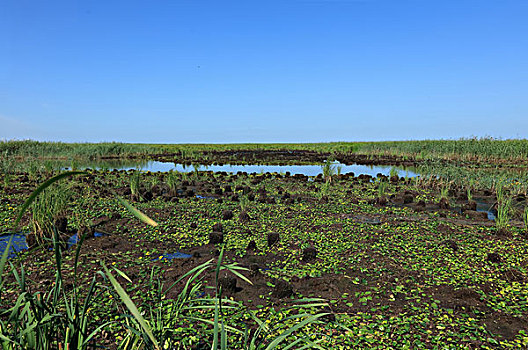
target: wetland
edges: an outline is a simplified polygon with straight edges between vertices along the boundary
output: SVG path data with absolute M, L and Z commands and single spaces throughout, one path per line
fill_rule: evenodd
M 49 300 L 59 291 L 66 301 L 75 294 L 80 304 L 89 299 L 89 308 L 80 314 L 87 323 L 83 335 L 87 345 L 110 348 L 151 347 L 155 344 L 114 283 L 118 283 L 136 306 L 160 348 L 203 349 L 214 343 L 219 324 L 226 327 L 226 341 L 231 348 L 247 348 L 251 341 L 262 349 L 280 339 L 279 349 L 298 342 L 313 347 L 342 349 L 385 348 L 524 348 L 528 347 L 527 228 L 526 171 L 523 157 L 472 156 L 470 152 L 455 159 L 452 153 L 429 154 L 402 150 L 390 154 L 383 150 L 361 152 L 358 145 L 326 144 L 264 147 L 190 146 L 184 151 L 154 146 L 130 153 L 106 154 L 90 159 L 53 152 L 36 156 L 5 152 L 0 183 L 0 231 L 5 237 L 16 232 L 18 245 L 25 243 L 29 249 L 11 253 L 2 275 L 2 333 L 8 338 L 23 326 L 9 319 L 22 295 Z M 14 229 L 15 221 L 23 205 L 43 182 L 72 169 L 83 169 L 54 182 L 37 196 Z M 55 315 L 68 319 L 68 306 L 57 297 Z M 66 335 L 58 325 L 51 342 L 66 344 Z

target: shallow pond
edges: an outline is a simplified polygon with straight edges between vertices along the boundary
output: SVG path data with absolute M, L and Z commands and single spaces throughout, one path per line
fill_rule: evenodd
M 139 169 L 144 171 L 159 172 L 177 171 L 180 172 L 207 171 L 235 173 L 239 172 L 256 173 L 284 173 L 288 172 L 292 175 L 297 174 L 302 174 L 308 176 L 316 176 L 322 173 L 322 165 L 232 165 L 228 164 L 222 165 L 211 165 L 207 166 L 203 165 L 189 166 L 165 162 L 153 161 L 143 163 L 139 163 L 134 166 L 129 164 L 122 166 L 116 166 L 108 169 L 126 170 Z M 414 177 L 418 176 L 414 169 L 397 168 L 392 166 L 372 166 L 353 164 L 355 165 L 345 165 L 334 161 L 333 166 L 335 174 L 339 171 L 343 174 L 352 172 L 357 176 L 362 174 L 374 176 L 380 173 L 386 176 L 390 175 L 391 169 L 395 169 L 400 177 Z M 91 167 L 87 165 L 85 166 L 79 166 L 81 168 Z M 94 167 L 98 170 L 102 167 Z

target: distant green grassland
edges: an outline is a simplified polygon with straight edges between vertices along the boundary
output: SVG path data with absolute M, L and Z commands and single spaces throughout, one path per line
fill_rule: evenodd
M 255 150 L 308 150 L 320 152 L 343 153 L 379 154 L 414 157 L 418 159 L 432 159 L 445 158 L 452 159 L 485 160 L 500 159 L 515 160 L 526 159 L 528 155 L 528 139 L 516 139 L 502 140 L 490 138 L 464 138 L 456 140 L 387 141 L 381 142 L 340 142 L 318 143 L 272 143 L 268 144 L 250 143 L 226 144 L 145 144 L 112 142 L 106 143 L 81 143 L 43 142 L 28 140 L 16 140 L 0 141 L 0 157 L 70 158 L 89 158 L 94 159 L 105 157 L 147 156 L 148 154 L 163 153 L 179 153 L 183 155 L 197 155 L 202 151 Z

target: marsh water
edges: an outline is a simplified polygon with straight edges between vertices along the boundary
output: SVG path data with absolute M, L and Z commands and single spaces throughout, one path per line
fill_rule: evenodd
M 316 176 L 322 173 L 322 166 L 313 164 L 295 165 L 259 165 L 255 164 L 239 165 L 224 164 L 224 165 L 189 165 L 155 161 L 147 161 L 149 162 L 121 163 L 116 162 L 105 164 L 96 163 L 92 164 L 88 163 L 77 166 L 78 169 L 90 168 L 94 169 L 123 170 L 128 170 L 139 169 L 143 171 L 160 172 L 166 172 L 171 171 L 184 172 L 205 171 L 235 173 L 239 172 L 254 173 L 284 173 L 289 172 L 291 175 L 300 174 L 308 176 Z M 351 165 L 347 165 L 337 162 L 333 162 L 332 166 L 335 172 L 339 172 L 343 174 L 352 172 L 357 176 L 362 174 L 369 175 L 374 177 L 378 174 L 389 176 L 393 167 L 399 177 L 415 177 L 419 175 L 415 169 L 389 166 L 371 166 L 355 164 Z M 71 167 L 65 167 L 65 169 L 71 169 Z

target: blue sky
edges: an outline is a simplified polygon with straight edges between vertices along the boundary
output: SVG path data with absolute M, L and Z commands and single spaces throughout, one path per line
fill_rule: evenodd
M 0 15 L 0 139 L 26 139 L 88 142 L 109 141 L 174 143 L 199 142 L 305 142 L 458 138 L 473 136 L 489 136 L 507 138 L 528 138 L 528 0 L 399 0 L 163 1 L 51 1 L 3 0 Z

